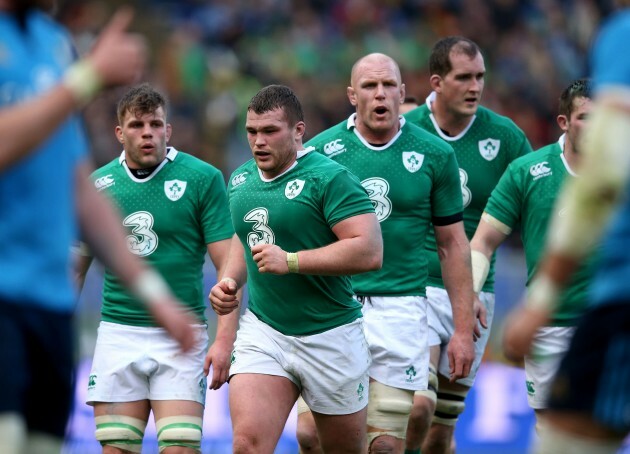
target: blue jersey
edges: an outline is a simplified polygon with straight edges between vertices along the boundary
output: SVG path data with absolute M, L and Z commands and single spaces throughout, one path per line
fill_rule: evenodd
M 630 240 L 630 210 L 629 185 L 622 203 L 613 219 L 603 244 L 602 259 L 598 273 L 592 287 L 593 302 L 597 305 L 624 302 L 630 302 L 630 257 L 627 251 Z M 593 48 L 592 56 L 593 80 L 597 90 L 618 86 L 630 91 L 630 59 L 626 55 L 626 41 L 630 36 L 630 10 L 626 10 L 614 16 L 602 29 Z
M 87 144 L 80 119 L 70 116 L 52 135 L 28 156 L 0 172 L 0 301 L 34 305 L 47 309 L 67 312 L 74 308 L 75 294 L 70 277 L 70 248 L 72 240 L 77 237 L 75 202 L 75 170 L 79 161 L 85 158 Z M 75 57 L 69 36 L 66 31 L 44 14 L 34 10 L 27 14 L 24 26 L 20 25 L 12 14 L 0 13 L 0 109 L 38 96 L 56 86 Z

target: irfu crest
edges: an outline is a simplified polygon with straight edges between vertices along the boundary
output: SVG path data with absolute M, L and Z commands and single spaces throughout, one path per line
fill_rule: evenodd
M 487 138 L 478 142 L 479 151 L 482 157 L 488 161 L 490 161 L 497 157 L 500 147 L 500 140 L 496 139 Z
M 176 201 L 180 199 L 183 195 L 185 191 L 187 186 L 187 182 L 179 180 L 170 180 L 164 182 L 164 190 L 167 197 L 172 201 Z
M 414 151 L 407 151 L 402 153 L 402 160 L 405 167 L 409 172 L 414 173 L 418 171 L 421 167 L 425 156 Z
M 299 195 L 304 187 L 305 182 L 304 180 L 296 179 L 288 182 L 285 188 L 285 196 L 289 199 L 293 199 Z

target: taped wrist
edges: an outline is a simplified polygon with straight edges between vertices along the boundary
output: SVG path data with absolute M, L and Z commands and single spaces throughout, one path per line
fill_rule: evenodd
M 63 83 L 72 93 L 76 101 L 81 105 L 85 105 L 99 92 L 103 85 L 101 78 L 93 64 L 88 60 L 83 59 L 69 67 L 64 76 Z
M 299 267 L 298 254 L 296 253 L 287 253 L 287 261 L 288 269 L 290 273 L 299 273 Z
M 473 249 L 471 252 L 471 262 L 472 270 L 473 288 L 475 293 L 479 293 L 483 287 L 488 275 L 490 267 L 490 263 L 488 259 L 484 254 L 479 251 Z

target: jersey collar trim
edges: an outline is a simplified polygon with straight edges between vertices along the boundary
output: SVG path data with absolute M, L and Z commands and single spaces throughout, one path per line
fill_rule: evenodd
M 562 134 L 558 140 L 558 144 L 560 148 L 561 152 L 560 156 L 564 166 L 567 171 L 571 176 L 576 177 L 579 175 L 573 171 L 570 167 L 568 162 L 565 157 L 564 152 L 564 147 L 566 138 L 566 134 Z
M 167 150 L 165 158 L 155 170 L 152 174 L 147 177 L 148 178 L 140 179 L 136 178 L 129 169 L 126 162 L 125 157 L 125 151 L 123 150 L 119 158 L 119 164 L 123 166 L 127 174 L 132 181 L 139 183 L 144 183 L 149 181 L 159 173 L 166 163 L 174 161 L 179 152 L 173 147 L 167 147 Z
M 436 92 L 432 91 L 428 96 L 425 101 L 428 108 L 431 113 L 430 118 L 438 135 L 443 139 L 449 142 L 458 140 L 462 138 L 468 131 L 472 126 L 476 118 L 476 114 L 472 116 L 470 122 L 462 132 L 456 136 L 451 137 L 443 133 L 442 130 L 438 124 L 436 119 L 432 111 L 432 104 L 436 98 Z
M 315 149 L 312 145 L 306 148 L 298 151 L 297 154 L 296 159 L 290 167 L 280 174 L 270 179 L 264 177 L 261 170 L 257 166 L 258 173 L 262 181 L 266 183 L 272 182 L 277 179 L 290 172 L 294 168 L 298 165 L 298 160 L 305 156 L 311 152 Z
M 380 151 L 388 148 L 395 143 L 402 133 L 403 128 L 406 123 L 405 117 L 399 115 L 399 129 L 396 135 L 387 143 L 381 146 L 375 146 L 366 141 L 364 137 L 360 133 L 356 127 L 356 113 L 354 113 L 348 118 L 346 126 L 348 130 L 352 130 L 364 146 L 372 150 Z

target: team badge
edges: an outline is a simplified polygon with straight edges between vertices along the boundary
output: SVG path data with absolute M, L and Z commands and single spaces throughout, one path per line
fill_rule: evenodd
M 305 182 L 304 180 L 296 179 L 288 182 L 285 188 L 285 196 L 289 199 L 293 199 L 299 195 L 304 187 Z
M 418 171 L 421 167 L 424 159 L 424 155 L 413 151 L 402 152 L 402 160 L 405 167 L 409 172 L 414 173 Z
M 492 161 L 498 154 L 500 147 L 500 140 L 496 139 L 487 138 L 478 142 L 479 151 L 482 157 L 488 161 Z
M 187 186 L 187 182 L 179 180 L 169 180 L 164 182 L 164 190 L 167 197 L 172 201 L 176 201 L 180 199 L 183 195 L 185 191 Z

